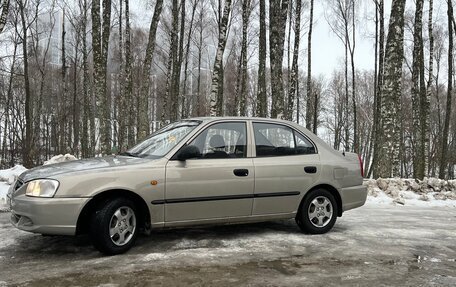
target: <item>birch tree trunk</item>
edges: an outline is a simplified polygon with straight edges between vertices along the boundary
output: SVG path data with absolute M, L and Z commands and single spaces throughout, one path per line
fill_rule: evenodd
M 25 119 L 26 123 L 25 134 L 25 142 L 22 148 L 23 149 L 22 154 L 24 167 L 31 168 L 33 164 L 32 157 L 33 153 L 32 149 L 33 149 L 32 139 L 33 129 L 32 123 L 33 119 L 33 101 L 30 88 L 29 70 L 28 55 L 28 26 L 26 18 L 26 9 L 23 0 L 18 0 L 19 10 L 21 20 L 22 30 L 21 40 L 22 40 L 23 63 L 24 73 L 25 100 Z
M 300 38 L 301 14 L 302 0 L 296 0 L 296 14 L 294 31 L 295 35 L 294 42 L 293 54 L 290 81 L 290 87 L 288 95 L 287 106 L 287 119 L 291 121 L 293 118 L 293 112 L 295 101 L 298 82 L 298 75 L 299 71 L 298 62 L 299 52 Z M 311 7 L 313 4 L 313 0 L 311 2 Z
M 111 0 L 102 0 L 103 16 L 102 15 L 103 21 L 101 21 L 100 12 L 100 0 L 96 0 L 92 2 L 91 15 L 92 13 L 92 44 L 94 68 L 94 92 L 97 100 L 100 104 L 98 113 L 100 122 L 101 146 L 101 152 L 105 154 L 111 153 L 111 136 L 110 101 L 108 100 L 107 89 L 107 63 L 109 39 L 110 34 L 111 16 Z
M 2 11 L 0 15 L 0 35 L 4 29 L 5 26 L 7 21 L 7 16 L 8 16 L 10 0 L 3 0 L 3 4 L 1 5 Z
M 189 116 L 191 107 L 192 107 L 192 102 L 187 97 L 188 95 L 193 96 L 193 89 L 187 94 L 188 68 L 189 60 L 192 37 L 194 29 L 194 23 L 196 11 L 197 6 L 200 0 L 193 0 L 191 16 L 190 21 L 188 34 L 187 41 L 185 47 L 185 53 L 184 60 L 185 58 L 184 69 L 183 89 L 182 95 L 183 93 L 181 108 L 181 117 L 186 118 Z M 190 71 L 191 76 L 193 71 Z
M 15 70 L 16 61 L 18 49 L 18 43 L 15 39 L 13 46 L 14 46 L 13 51 L 12 59 L 10 69 L 8 84 L 8 87 L 6 93 L 6 97 L 5 116 L 3 128 L 2 152 L 2 164 L 8 164 L 7 159 L 7 147 L 6 149 L 7 141 L 7 131 L 10 131 L 11 122 L 10 117 L 12 113 L 10 107 L 13 101 L 13 82 Z M 15 159 L 11 158 L 12 162 Z M 11 166 L 14 164 L 11 162 Z
M 286 24 L 288 8 L 288 0 L 270 0 L 269 11 L 270 18 L 269 29 L 270 54 L 271 76 L 272 107 L 271 112 L 271 118 L 279 118 L 283 117 L 285 112 L 284 105 L 283 65 L 284 45 Z
M 248 65 L 247 58 L 247 41 L 248 43 L 247 34 L 251 11 L 251 0 L 243 0 L 242 11 L 242 17 L 243 21 L 242 26 L 242 34 L 241 57 L 241 65 L 242 63 L 241 74 L 240 99 L 239 100 L 240 111 L 239 116 L 247 116 L 247 81 L 248 76 L 247 63 Z
M 344 150 L 348 152 L 350 149 L 349 144 L 350 140 L 349 115 L 349 94 L 348 71 L 348 53 L 349 49 L 348 45 L 348 24 L 346 20 L 346 18 L 344 23 L 345 27 L 345 42 L 344 47 L 345 45 L 344 64 L 344 83 L 345 91 L 343 107 L 344 106 L 343 112 L 344 110 L 344 134 L 345 132 L 344 141 Z
M 415 151 L 413 154 L 413 177 L 421 179 L 424 177 L 424 166 L 422 160 L 423 155 L 421 153 L 421 125 L 420 121 L 421 117 L 420 112 L 421 105 L 420 98 L 420 77 L 421 65 L 420 61 L 421 59 L 420 55 L 422 51 L 422 26 L 423 0 L 417 0 L 416 5 L 414 27 L 414 36 L 413 34 L 414 41 L 412 65 L 412 88 L 411 86 L 412 99 L 413 132 L 413 138 L 415 146 Z
M 381 130 L 382 134 L 381 150 L 378 163 L 379 176 L 383 177 L 400 176 L 400 160 L 399 156 L 400 142 L 400 125 L 401 117 L 400 112 L 402 88 L 402 72 L 403 56 L 404 18 L 405 0 L 393 0 L 392 5 L 390 18 L 389 29 L 386 45 L 384 75 L 382 85 L 381 114 L 382 126 Z
M 384 65 L 384 40 L 385 36 L 384 25 L 384 1 L 380 0 L 377 5 L 378 6 L 379 24 L 378 63 L 377 81 L 376 88 L 376 93 L 374 119 L 374 132 L 373 139 L 374 143 L 373 154 L 373 160 L 371 170 L 374 178 L 378 178 L 378 163 L 380 152 L 380 142 L 382 134 L 382 121 L 381 114 L 382 92 L 383 75 Z M 368 173 L 368 178 L 370 175 Z
M 310 8 L 309 29 L 308 34 L 307 61 L 308 59 L 307 68 L 307 76 L 306 111 L 306 128 L 309 130 L 313 129 L 312 128 L 312 84 L 311 61 L 311 49 L 312 39 L 313 19 L 313 15 L 314 1 L 312 0 L 310 2 Z
M 433 0 L 429 0 L 428 24 L 429 46 L 429 66 L 428 64 L 429 73 L 426 90 L 425 96 L 421 101 L 421 116 L 422 114 L 421 123 L 421 142 L 423 153 L 424 175 L 429 176 L 429 169 L 428 165 L 429 161 L 429 141 L 430 123 L 429 125 L 430 117 L 430 100 L 434 83 L 433 81 L 434 75 L 433 76 L 434 56 L 434 49 L 433 20 Z
M 115 101 L 117 107 L 113 113 L 117 120 L 117 126 L 113 126 L 118 129 L 117 130 L 117 149 L 119 152 L 123 151 L 126 146 L 127 130 L 127 123 L 126 119 L 129 113 L 122 112 L 121 109 L 123 110 L 125 106 L 125 100 L 124 65 L 124 39 L 123 35 L 124 31 L 123 24 L 123 4 L 124 0 L 119 0 L 119 5 L 118 19 L 119 23 L 118 28 L 118 33 L 119 37 L 118 44 L 118 50 L 119 48 L 118 57 L 119 65 L 118 74 L 116 78 L 116 83 L 118 87 L 118 96 Z M 114 140 L 116 137 L 114 135 Z
M 174 72 L 173 83 L 174 81 L 173 88 L 173 101 L 171 106 L 172 114 L 172 121 L 178 120 L 182 116 L 179 112 L 180 110 L 179 106 L 179 102 L 181 102 L 180 85 L 181 73 L 181 69 L 183 61 L 184 51 L 185 26 L 186 6 L 186 0 L 181 0 L 180 7 L 181 7 L 180 28 L 178 49 L 178 53 L 177 60 L 173 68 Z
M 219 28 L 218 41 L 218 45 L 215 59 L 213 68 L 211 89 L 210 100 L 210 116 L 216 116 L 221 115 L 221 107 L 220 103 L 223 103 L 223 84 L 223 58 L 224 52 L 226 45 L 226 39 L 228 22 L 232 4 L 232 0 L 225 0 L 223 11 L 223 15 L 220 22 Z
M 102 56 L 101 31 L 100 0 L 93 0 L 92 3 L 91 13 L 92 31 L 92 42 L 93 64 L 94 67 L 93 72 L 94 90 L 95 98 L 95 102 L 101 102 L 105 96 L 103 93 L 103 81 Z M 100 124 L 105 120 L 99 116 Z M 99 114 L 98 109 L 97 110 L 97 114 Z
M 354 140 L 353 145 L 353 149 L 355 153 L 359 154 L 359 142 L 358 127 L 357 116 L 356 93 L 356 77 L 355 64 L 354 60 L 355 56 L 356 39 L 355 37 L 356 33 L 355 18 L 355 0 L 351 1 L 352 16 L 351 14 L 352 20 L 352 42 L 348 41 L 349 46 L 351 66 L 352 78 L 352 102 L 353 124 L 353 136 Z M 347 36 L 348 38 L 348 33 Z
M 453 27 L 452 23 L 453 19 L 453 11 L 452 0 L 447 0 L 448 32 L 448 85 L 447 89 L 446 110 L 444 122 L 443 132 L 441 146 L 441 151 L 439 171 L 439 178 L 444 179 L 446 175 L 445 171 L 448 163 L 448 149 L 449 127 L 451 115 L 452 96 L 453 82 Z
M 100 127 L 102 127 L 102 146 L 104 146 L 104 154 L 111 154 L 111 103 L 110 96 L 107 92 L 107 64 L 109 48 L 109 42 L 111 27 L 111 0 L 103 0 L 102 5 L 103 12 L 102 27 L 102 72 L 103 70 L 102 79 L 102 111 L 103 117 L 102 123 Z
M 135 142 L 135 114 L 142 116 L 140 112 L 134 110 L 133 88 L 132 69 L 131 35 L 129 0 L 125 0 L 125 66 L 124 93 L 122 96 L 123 102 L 120 108 L 124 109 L 124 113 L 127 112 L 125 121 L 127 122 L 127 137 L 128 147 L 132 147 Z M 147 103 L 141 102 L 139 106 L 146 106 L 147 108 Z M 138 137 L 141 136 L 137 132 Z M 140 125 L 136 125 L 137 127 Z
M 259 0 L 260 11 L 259 20 L 260 24 L 259 25 L 259 56 L 258 79 L 258 84 L 257 88 L 258 92 L 257 97 L 257 109 L 256 114 L 260 117 L 267 117 L 267 105 L 266 82 L 266 61 L 267 53 L 266 30 L 266 7 L 265 0 Z
M 168 57 L 167 68 L 167 73 L 165 95 L 163 103 L 162 118 L 162 123 L 164 123 L 168 120 L 173 121 L 175 115 L 171 108 L 175 100 L 174 95 L 174 87 L 175 71 L 178 54 L 178 44 L 179 12 L 179 7 L 178 0 L 172 0 L 172 25 L 170 39 L 170 44 Z
M 140 93 L 140 98 L 144 101 L 148 100 L 149 96 L 150 84 L 150 77 L 153 57 L 155 49 L 156 43 L 156 38 L 157 30 L 163 6 L 163 0 L 157 0 L 155 5 L 154 12 L 150 25 L 149 30 L 148 40 L 145 54 L 144 63 L 142 74 L 142 83 Z M 140 139 L 148 133 L 149 129 L 148 121 L 143 120 L 148 118 L 144 116 L 147 115 L 147 105 L 140 105 L 139 113 L 141 114 L 140 121 L 136 124 L 138 124 L 138 139 Z
M 65 38 L 65 10 L 63 10 L 62 24 L 61 31 L 61 62 L 62 60 L 61 73 L 62 89 L 61 93 L 62 101 L 60 102 L 59 113 L 59 139 L 60 137 L 59 146 L 59 153 L 66 154 L 66 146 L 67 144 L 65 138 L 67 120 L 66 117 L 66 109 L 68 89 L 67 80 L 67 71 L 66 73 L 67 67 L 66 61 Z M 70 134 L 68 137 L 70 138 Z
M 90 108 L 89 85 L 88 55 L 87 46 L 87 11 L 88 7 L 87 4 L 87 0 L 84 0 L 82 6 L 82 17 L 83 15 L 82 24 L 82 56 L 83 78 L 83 109 L 82 128 L 81 143 L 82 157 L 88 157 L 92 154 L 89 149 L 90 148 L 89 141 L 89 128 Z

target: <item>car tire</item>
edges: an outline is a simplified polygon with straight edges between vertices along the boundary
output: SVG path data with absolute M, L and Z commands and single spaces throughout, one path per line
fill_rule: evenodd
M 308 193 L 300 206 L 300 208 L 296 217 L 296 221 L 299 227 L 304 233 L 315 234 L 322 234 L 327 232 L 332 229 L 336 221 L 338 213 L 338 209 L 336 201 L 333 195 L 328 191 L 324 189 L 315 189 Z
M 131 200 L 123 198 L 114 198 L 100 204 L 97 210 L 91 215 L 89 226 L 89 234 L 94 247 L 101 252 L 107 255 L 121 254 L 127 251 L 133 246 L 139 230 L 138 225 L 138 214 L 136 206 Z

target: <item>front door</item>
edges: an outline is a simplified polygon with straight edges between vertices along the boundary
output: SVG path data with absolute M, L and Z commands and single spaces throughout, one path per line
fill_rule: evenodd
M 166 168 L 165 217 L 165 222 L 172 222 L 250 216 L 253 202 L 254 178 L 253 160 L 247 157 L 247 127 L 245 121 L 216 123 L 206 128 L 195 137 L 189 144 L 196 146 L 200 150 L 201 156 L 197 158 L 184 161 L 170 160 Z

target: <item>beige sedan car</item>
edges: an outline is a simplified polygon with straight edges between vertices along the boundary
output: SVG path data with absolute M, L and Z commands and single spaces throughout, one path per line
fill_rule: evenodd
M 362 162 L 356 154 L 338 152 L 301 126 L 288 121 L 260 118 L 196 118 L 178 121 L 165 127 L 128 151 L 119 155 L 74 161 L 38 167 L 22 173 L 8 193 L 11 210 L 11 223 L 21 230 L 44 234 L 71 235 L 88 233 L 97 249 L 106 254 L 117 254 L 127 251 L 133 244 L 139 232 L 153 229 L 211 224 L 230 224 L 295 218 L 303 233 L 320 234 L 329 231 L 343 212 L 364 205 L 368 193 L 362 183 L 363 179 Z

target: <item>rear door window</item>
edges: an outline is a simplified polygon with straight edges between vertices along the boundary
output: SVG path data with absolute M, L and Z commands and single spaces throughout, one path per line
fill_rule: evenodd
M 311 154 L 315 153 L 315 148 L 311 142 L 303 136 L 287 126 L 277 124 L 263 123 L 253 123 L 254 134 L 255 138 L 256 152 L 256 157 L 283 156 L 305 154 Z

